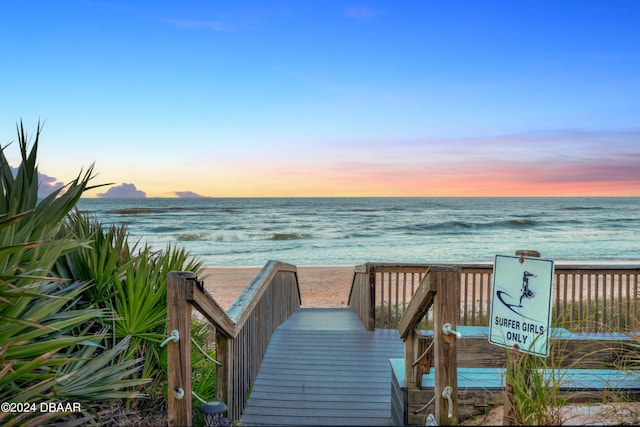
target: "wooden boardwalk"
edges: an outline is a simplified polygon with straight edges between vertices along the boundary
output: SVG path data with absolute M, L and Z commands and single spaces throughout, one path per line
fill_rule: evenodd
M 263 361 L 241 419 L 243 425 L 391 425 L 391 371 L 389 358 L 404 358 L 404 346 L 399 337 L 397 329 L 367 331 L 352 309 L 301 308 L 276 329 Z

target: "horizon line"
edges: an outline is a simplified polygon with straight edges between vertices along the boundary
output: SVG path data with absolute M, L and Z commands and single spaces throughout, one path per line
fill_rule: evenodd
M 429 196 L 427 195 L 421 196 L 350 196 L 280 196 L 277 195 L 273 196 L 209 196 L 187 197 L 169 197 L 165 196 L 137 197 L 110 197 L 82 196 L 79 198 L 84 199 L 118 200 L 127 199 L 251 199 L 273 199 L 277 198 L 290 199 L 313 199 L 350 199 L 354 199 L 359 198 L 363 199 L 388 198 L 403 198 L 407 199 L 414 198 L 510 198 L 608 198 L 640 198 L 640 195 L 564 195 L 566 196 L 554 195 L 546 196 L 542 195 L 520 196 L 503 195 L 463 196 L 457 195 L 453 196 Z

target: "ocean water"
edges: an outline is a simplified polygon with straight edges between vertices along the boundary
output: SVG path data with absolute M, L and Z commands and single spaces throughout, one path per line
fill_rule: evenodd
M 104 226 L 127 224 L 130 242 L 140 241 L 158 249 L 165 249 L 169 244 L 185 248 L 207 266 L 262 266 L 269 260 L 274 259 L 298 265 L 355 265 L 367 262 L 448 263 L 493 261 L 495 255 L 513 255 L 517 249 L 538 250 L 543 258 L 561 260 L 616 261 L 640 260 L 640 198 L 255 198 L 107 199 L 80 199 L 78 208 L 99 220 Z

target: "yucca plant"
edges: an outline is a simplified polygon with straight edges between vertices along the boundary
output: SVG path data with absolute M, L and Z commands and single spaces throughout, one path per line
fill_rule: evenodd
M 51 422 L 54 418 L 75 416 L 79 423 L 92 420 L 91 400 L 113 398 L 114 394 L 124 399 L 138 395 L 132 388 L 140 385 L 144 380 L 130 381 L 127 377 L 138 368 L 134 364 L 116 364 L 117 357 L 128 350 L 126 341 L 109 352 L 99 349 L 105 334 L 81 333 L 87 326 L 107 315 L 104 310 L 81 304 L 82 294 L 92 286 L 89 282 L 70 280 L 53 274 L 52 268 L 60 257 L 83 246 L 87 243 L 61 232 L 63 220 L 75 204 L 92 177 L 92 167 L 67 186 L 38 201 L 38 175 L 36 161 L 38 143 L 41 130 L 40 124 L 30 151 L 28 147 L 28 138 L 21 123 L 18 127 L 18 140 L 22 162 L 14 173 L 4 154 L 4 149 L 0 151 L 0 178 L 2 195 L 0 205 L 0 401 L 10 403 L 67 402 L 71 399 L 82 404 L 82 412 L 69 415 L 61 412 L 0 412 L 0 422 L 4 425 L 39 425 Z M 108 391 L 84 387 L 78 387 L 81 378 L 103 378 L 109 377 Z
M 0 163 L 3 197 L 0 203 L 0 321 L 0 397 L 4 400 L 82 401 L 83 414 L 73 414 L 78 422 L 84 423 L 109 414 L 109 408 L 120 408 L 123 401 L 134 406 L 141 400 L 137 397 L 150 397 L 149 406 L 163 404 L 166 379 L 166 365 L 158 346 L 166 336 L 166 289 L 167 273 L 172 270 L 200 271 L 202 265 L 183 250 L 169 246 L 163 251 L 156 251 L 137 242 L 129 244 L 126 226 L 104 227 L 73 209 L 80 195 L 89 188 L 93 167 L 66 186 L 41 200 L 38 199 L 36 154 L 41 128 L 39 124 L 30 152 L 24 128 L 20 124 L 17 132 L 23 162 L 14 174 L 2 152 Z M 1 423 L 39 425 L 63 414 L 36 414 L 0 414 Z
M 0 179 L 2 183 L 3 196 L 0 200 L 0 214 L 16 215 L 27 214 L 27 219 L 18 223 L 12 231 L 13 239 L 23 243 L 49 239 L 54 237 L 68 214 L 73 208 L 84 191 L 101 186 L 88 186 L 89 182 L 93 177 L 93 163 L 85 172 L 81 171 L 77 177 L 65 186 L 54 191 L 42 200 L 38 200 L 38 191 L 39 179 L 37 163 L 37 151 L 42 128 L 39 123 L 35 137 L 31 143 L 31 149 L 28 148 L 29 139 L 21 122 L 18 126 L 18 141 L 21 158 L 21 164 L 14 173 L 4 153 L 4 149 L 0 150 Z

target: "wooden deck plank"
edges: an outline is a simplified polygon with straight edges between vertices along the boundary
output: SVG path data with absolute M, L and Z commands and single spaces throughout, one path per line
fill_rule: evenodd
M 300 360 L 299 366 L 307 364 L 322 366 L 327 365 L 334 366 L 338 363 L 349 366 L 366 368 L 370 368 L 378 366 L 376 363 L 369 360 L 362 361 L 358 355 L 352 354 L 358 349 L 351 349 L 347 355 L 347 350 L 337 351 L 334 356 L 330 355 L 316 356 L 312 354 L 301 354 L 299 353 L 294 356 L 290 355 L 286 356 L 284 354 L 280 357 L 267 357 L 263 359 L 263 363 L 286 364 L 294 367 L 298 365 L 297 361 Z M 365 352 L 372 359 L 386 356 L 388 352 Z M 358 363 L 359 359 L 362 363 Z
M 308 374 L 314 374 L 321 371 L 314 369 L 310 369 L 303 364 L 294 366 L 281 364 L 280 366 L 269 366 L 265 367 L 263 372 L 267 374 L 271 373 L 276 374 L 297 374 L 301 372 Z M 336 367 L 334 363 L 334 372 L 341 372 L 359 374 L 365 375 L 373 371 L 380 372 L 385 372 L 385 369 L 377 364 L 367 363 L 362 365 L 368 368 L 365 370 L 358 370 L 354 371 L 351 366 L 344 366 L 342 365 Z M 329 363 L 324 363 L 326 365 L 332 365 Z M 319 362 L 318 366 L 323 364 Z
M 262 415 L 297 415 L 290 412 L 295 411 L 304 410 L 304 416 L 308 416 L 316 414 L 323 414 L 330 417 L 341 417 L 347 411 L 353 416 L 363 417 L 364 416 L 380 418 L 389 418 L 389 409 L 386 404 L 374 403 L 352 402 L 331 402 L 331 409 L 327 409 L 327 402 L 323 402 L 301 401 L 297 400 L 284 402 L 280 405 L 274 405 L 272 400 L 260 402 L 265 404 L 261 405 L 259 404 L 255 407 L 260 407 Z M 355 403 L 358 403 L 357 409 L 353 407 Z
M 328 395 L 332 396 L 347 395 L 354 395 L 355 392 L 364 396 L 357 399 L 359 401 L 366 401 L 371 396 L 386 396 L 386 399 L 389 400 L 389 395 L 390 385 L 387 389 L 382 389 L 374 387 L 370 387 L 364 392 L 362 388 L 354 389 L 354 387 L 333 388 L 329 387 L 305 387 L 304 389 L 300 386 L 286 386 L 268 385 L 262 384 L 260 387 L 272 394 L 273 399 L 277 400 L 280 394 L 304 393 L 306 395 L 312 395 L 316 397 L 320 395 Z M 252 390 L 251 396 L 253 396 L 253 392 Z
M 380 425 L 380 418 L 363 416 L 359 418 L 355 424 L 352 418 L 320 416 L 321 417 L 293 415 L 289 414 L 284 416 L 268 416 L 268 423 L 265 423 L 265 418 L 261 416 L 256 416 L 249 414 L 243 417 L 242 425 L 265 425 L 280 426 L 291 425 L 295 426 L 314 425 L 322 425 L 351 426 L 355 425 L 360 426 L 371 426 Z M 390 420 L 389 423 L 383 425 L 391 425 Z
M 301 340 L 294 343 L 274 343 L 273 352 L 264 358 L 274 358 L 287 357 L 292 358 L 300 356 L 309 357 L 313 357 L 317 359 L 323 359 L 328 358 L 332 360 L 339 358 L 346 360 L 352 359 L 357 356 L 365 350 L 367 354 L 378 355 L 382 355 L 388 351 L 388 348 L 375 347 L 371 348 L 365 345 L 361 346 L 350 346 L 346 347 L 336 346 L 331 351 L 323 350 L 314 351 L 310 348 L 302 349 L 295 348 L 301 345 L 333 345 L 329 342 L 323 342 L 319 343 L 313 340 Z M 367 363 L 367 360 L 362 361 Z
M 267 381 L 280 379 L 284 381 L 293 380 L 320 381 L 324 381 L 328 378 L 326 372 L 305 372 L 297 368 L 294 372 L 284 372 L 281 374 L 271 372 L 265 373 L 261 372 L 261 379 Z M 342 378 L 346 381 L 379 381 L 379 376 L 389 373 L 377 369 L 376 371 L 367 373 L 355 371 L 354 370 L 350 371 L 338 370 L 334 373 L 335 377 Z
M 391 412 L 391 373 L 389 367 L 389 358 L 404 357 L 404 347 L 396 330 L 367 331 L 352 309 L 309 309 L 301 308 L 276 330 L 266 354 L 241 419 L 242 425 L 390 425 Z
M 303 387 L 331 387 L 338 388 L 351 387 L 354 383 L 363 386 L 375 387 L 379 382 L 388 387 L 390 383 L 386 382 L 384 378 L 379 378 L 379 376 L 372 376 L 368 378 L 358 377 L 353 377 L 347 374 L 340 374 L 338 375 L 327 375 L 311 377 L 299 377 L 291 376 L 278 378 L 272 376 L 268 378 L 261 376 L 257 378 L 255 384 L 261 384 L 278 386 L 291 386 L 300 385 Z
M 340 393 L 319 395 L 314 393 L 300 393 L 298 389 L 289 393 L 281 392 L 275 395 L 267 392 L 253 390 L 251 394 L 252 399 L 255 399 L 255 404 L 258 406 L 267 401 L 273 405 L 274 400 L 285 406 L 291 402 L 301 401 L 314 402 L 325 402 L 351 404 L 348 402 L 358 402 L 368 404 L 386 404 L 388 400 L 387 394 L 374 395 L 370 394 L 363 396 L 344 392 Z

